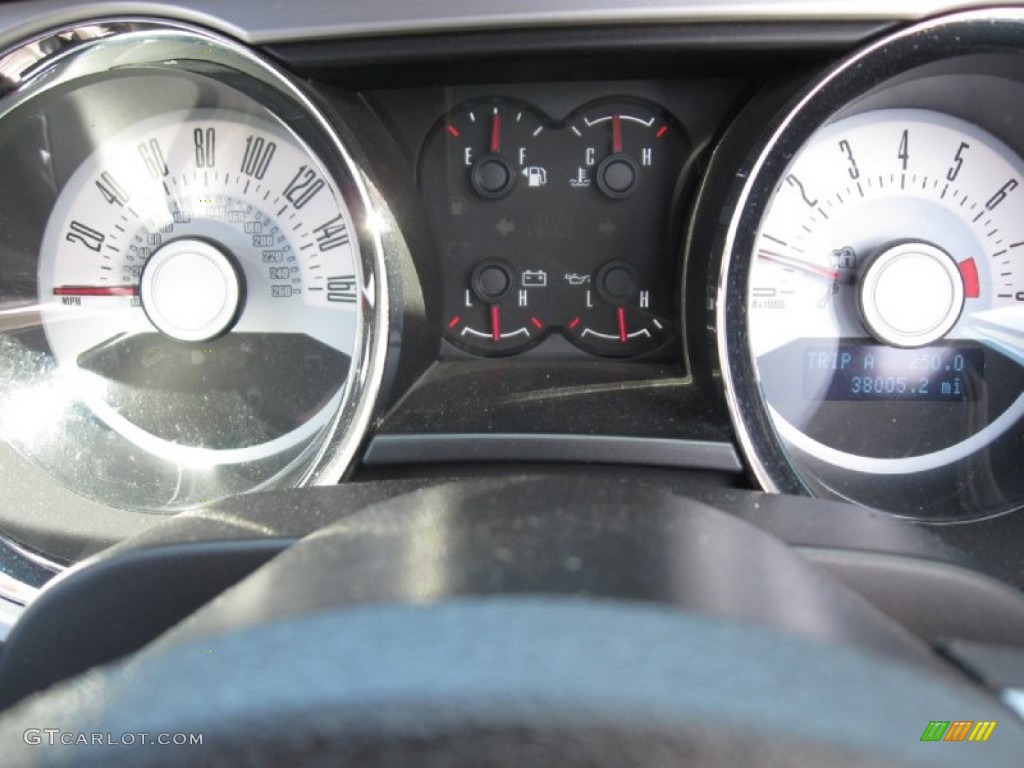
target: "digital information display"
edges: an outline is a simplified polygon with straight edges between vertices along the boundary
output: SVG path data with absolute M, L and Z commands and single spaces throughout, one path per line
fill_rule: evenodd
M 985 351 L 979 347 L 936 346 L 913 349 L 903 349 L 871 344 L 844 344 L 830 347 L 808 347 L 803 353 L 803 394 L 806 399 L 841 401 L 889 401 L 964 402 L 977 400 L 982 390 Z

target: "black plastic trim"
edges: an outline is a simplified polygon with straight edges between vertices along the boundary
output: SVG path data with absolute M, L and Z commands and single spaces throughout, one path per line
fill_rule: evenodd
M 690 440 L 680 440 L 591 435 L 529 434 L 500 434 L 400 434 L 378 435 L 372 439 L 364 455 L 363 464 L 370 466 L 486 461 L 523 462 L 588 463 L 654 466 L 711 470 L 740 473 L 743 468 L 734 446 L 730 443 Z

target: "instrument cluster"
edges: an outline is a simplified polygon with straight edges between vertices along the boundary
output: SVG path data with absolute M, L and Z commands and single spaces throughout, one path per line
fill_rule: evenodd
M 780 90 L 755 93 L 751 76 L 485 82 L 345 91 L 300 80 L 269 58 L 222 35 L 175 21 L 118 20 L 67 27 L 11 49 L 0 60 L 0 417 L 0 463 L 11 482 L 38 473 L 68 498 L 131 514 L 188 511 L 236 494 L 339 482 L 381 462 L 599 461 L 733 472 L 745 467 L 765 490 L 849 500 L 922 521 L 965 521 L 1018 511 L 1024 502 L 1024 233 L 1018 213 L 1024 193 L 1024 13 L 1009 10 L 961 13 L 907 27 L 861 48 L 810 82 L 792 74 Z

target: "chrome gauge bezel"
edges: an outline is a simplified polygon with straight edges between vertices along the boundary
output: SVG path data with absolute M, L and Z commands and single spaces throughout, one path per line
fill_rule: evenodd
M 353 356 L 340 404 L 310 443 L 271 477 L 247 490 L 336 483 L 352 463 L 368 427 L 384 374 L 391 306 L 382 230 L 387 214 L 359 165 L 323 111 L 293 79 L 268 60 L 231 39 L 188 24 L 143 18 L 103 19 L 54 30 L 0 54 L 0 75 L 5 86 L 0 93 L 0 121 L 38 98 L 53 95 L 107 74 L 160 67 L 169 74 L 182 73 L 215 80 L 227 91 L 235 91 L 264 106 L 325 166 L 351 215 L 361 281 L 355 290 L 356 337 Z M 103 500 L 105 504 L 141 511 L 157 511 L 144 505 L 124 504 Z
M 1024 12 L 1010 9 L 959 13 L 923 22 L 888 36 L 850 56 L 803 90 L 770 125 L 737 171 L 728 205 L 728 222 L 715 253 L 721 258 L 715 294 L 714 324 L 725 397 L 741 449 L 758 484 L 769 492 L 824 496 L 856 501 L 798 470 L 769 413 L 747 331 L 751 262 L 763 219 L 777 187 L 794 158 L 819 130 L 834 121 L 874 109 L 899 106 L 922 107 L 918 103 L 902 104 L 892 93 L 906 96 L 908 85 L 938 75 L 989 74 L 1024 82 L 1024 66 L 1016 66 L 1007 74 L 1006 56 L 1024 56 Z M 944 523 L 1012 512 L 1011 508 L 930 515 L 895 511 L 898 515 Z M 942 110 L 934 104 L 925 104 L 926 108 Z M 994 61 L 994 72 L 984 70 Z

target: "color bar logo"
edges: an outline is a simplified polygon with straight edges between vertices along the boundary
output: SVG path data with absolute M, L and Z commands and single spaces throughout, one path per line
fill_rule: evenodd
M 959 742 L 966 741 L 983 742 L 988 740 L 997 724 L 997 721 L 930 721 L 919 741 L 936 741 Z

